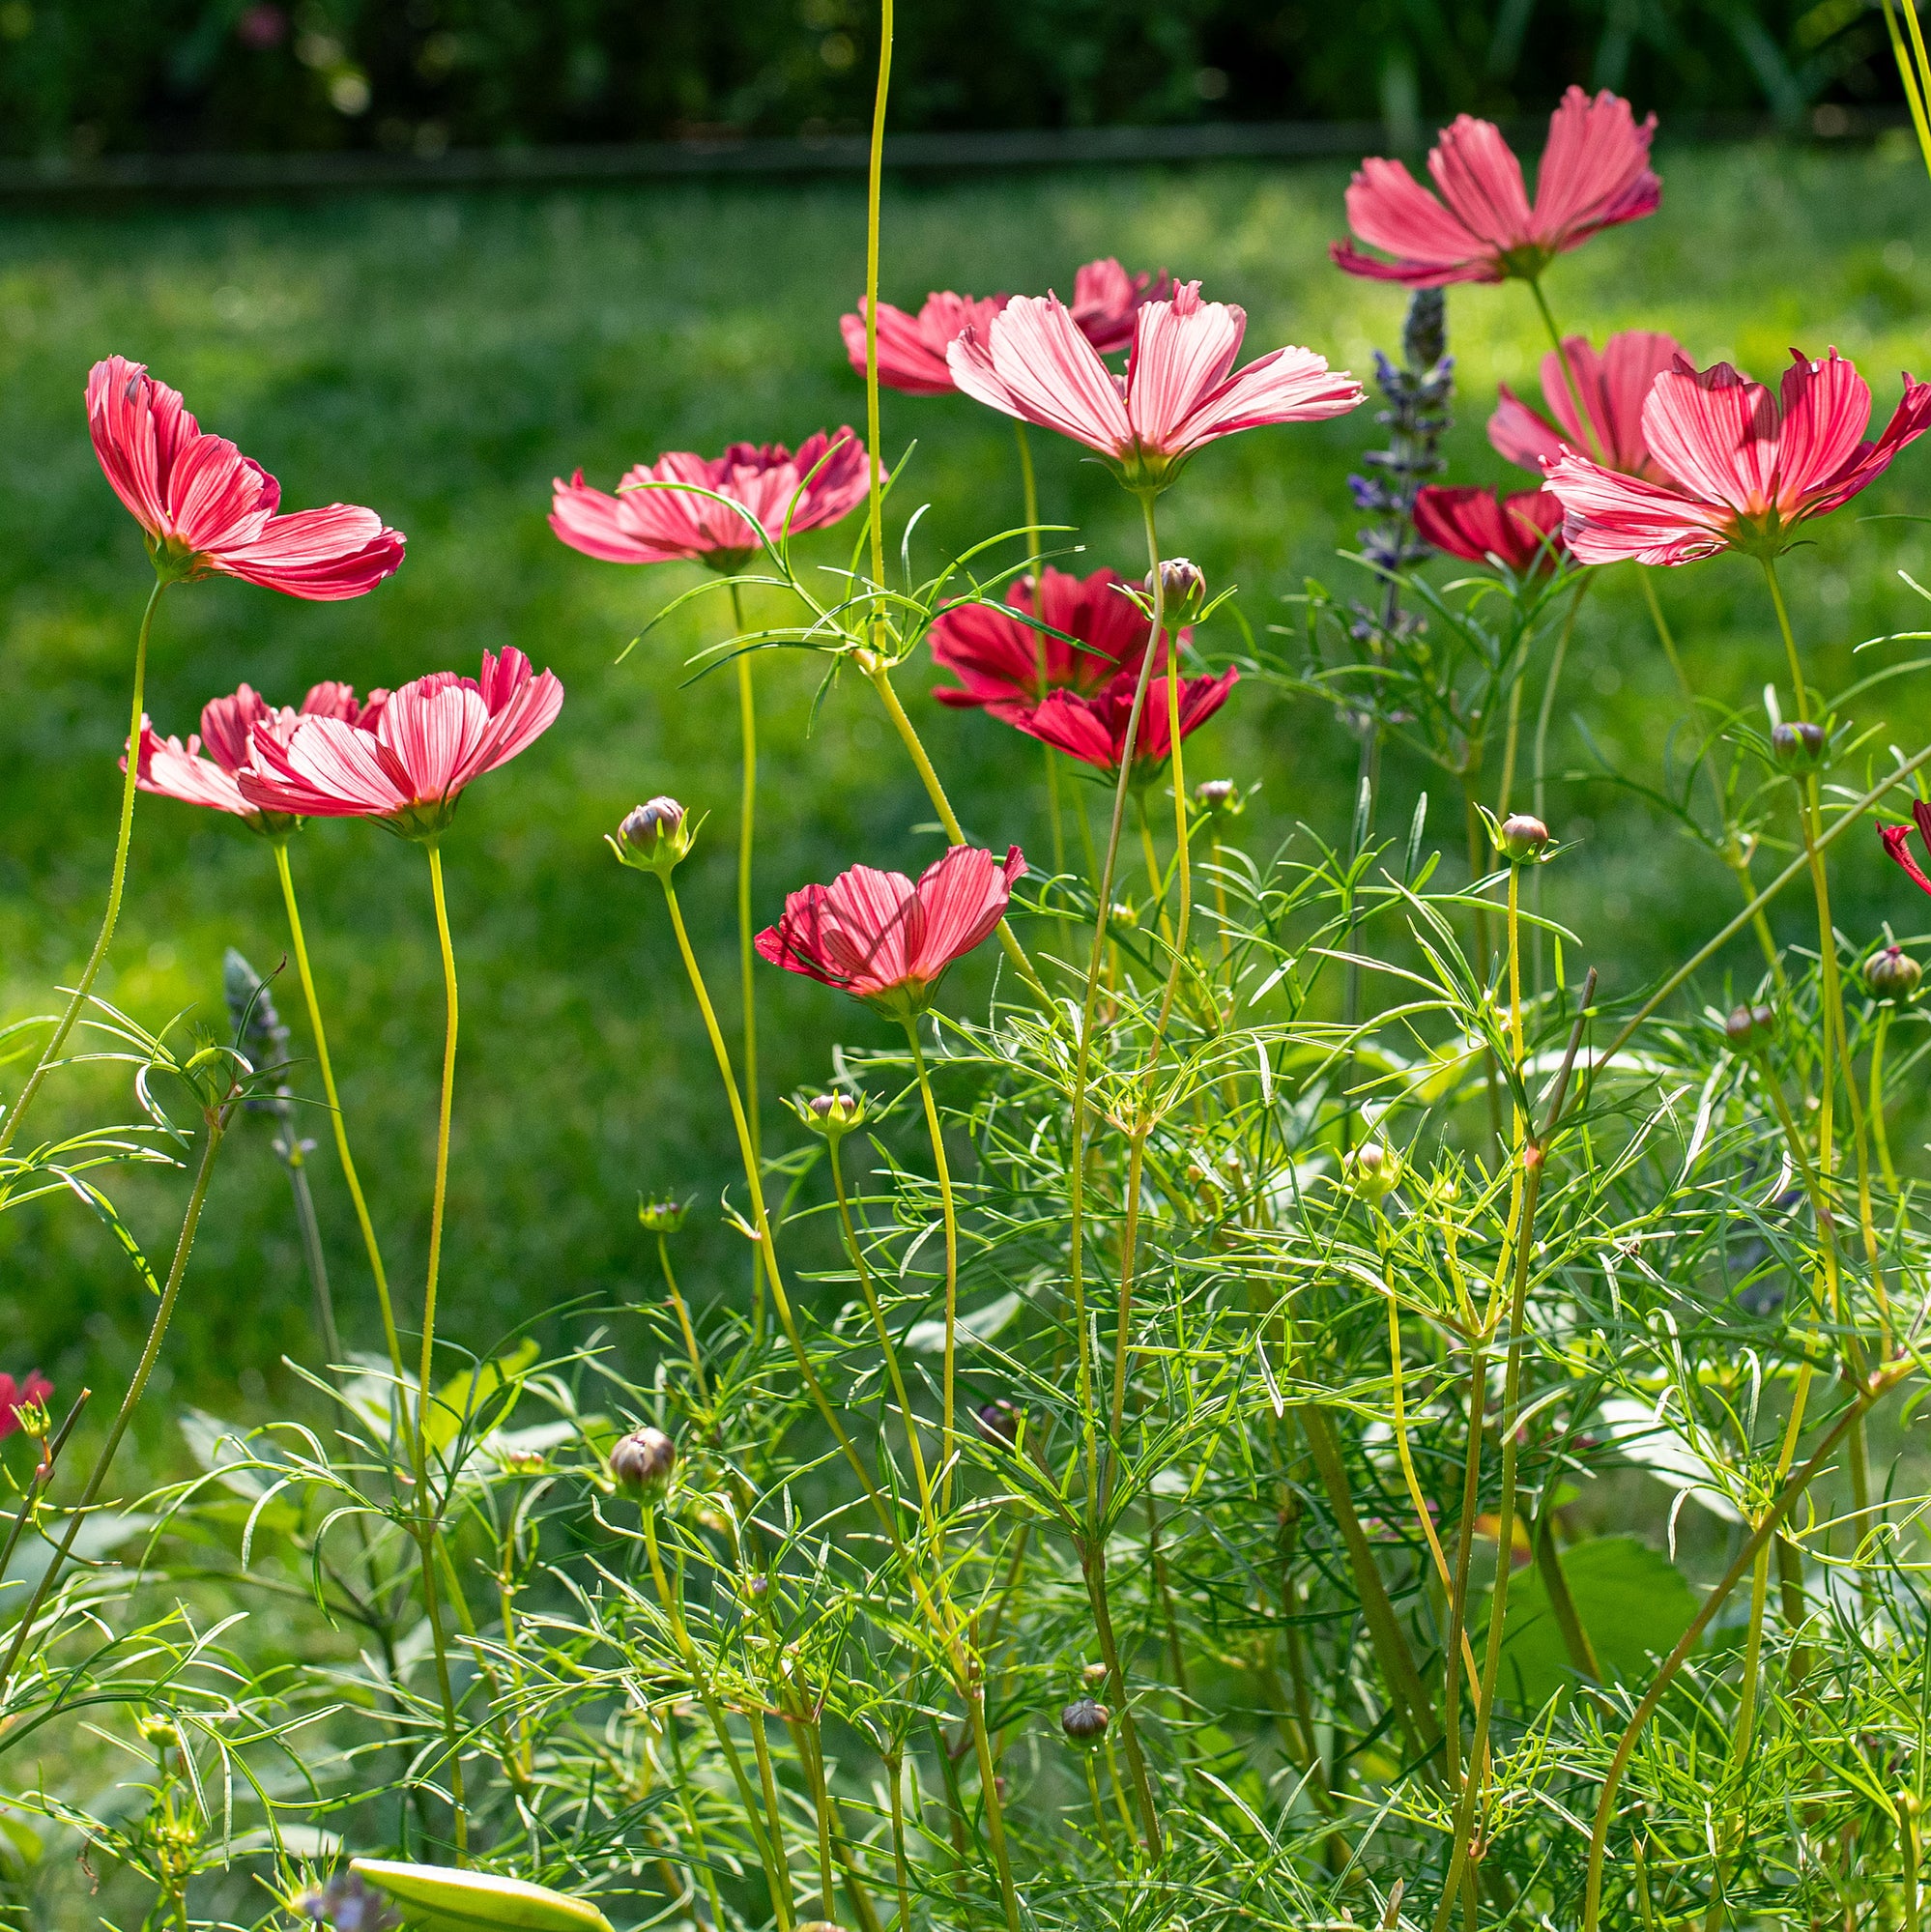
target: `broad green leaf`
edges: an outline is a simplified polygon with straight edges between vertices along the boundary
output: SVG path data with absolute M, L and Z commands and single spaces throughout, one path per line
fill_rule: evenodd
M 478 1928 L 492 1928 L 492 1932 L 613 1932 L 607 1918 L 591 1904 L 528 1882 L 481 1872 L 357 1858 L 351 1867 L 383 1891 L 401 1910 L 410 1932 L 478 1932 Z
M 1614 1536 L 1579 1543 L 1561 1552 L 1562 1569 L 1578 1615 L 1606 1680 L 1646 1679 L 1652 1669 L 1650 1658 L 1669 1653 L 1693 1619 L 1698 1605 L 1686 1580 L 1664 1556 L 1633 1537 Z M 1571 1661 L 1538 1568 L 1530 1566 L 1511 1579 L 1505 1628 L 1501 1688 L 1519 1708 L 1534 1709 L 1577 1682 L 1578 1674 Z

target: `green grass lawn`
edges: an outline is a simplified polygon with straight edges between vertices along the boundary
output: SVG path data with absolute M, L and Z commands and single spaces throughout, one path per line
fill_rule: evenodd
M 290 507 L 340 498 L 372 504 L 412 540 L 401 574 L 366 600 L 327 608 L 216 580 L 169 593 L 158 624 L 150 709 L 161 730 L 187 732 L 204 700 L 245 678 L 284 701 L 323 676 L 388 684 L 514 643 L 568 686 L 559 726 L 467 799 L 446 849 L 465 999 L 445 1301 L 448 1333 L 478 1343 L 556 1303 L 637 1292 L 654 1268 L 633 1220 L 640 1189 L 697 1196 L 687 1283 L 701 1295 L 743 1283 L 743 1254 L 715 1212 L 735 1154 L 653 883 L 615 868 L 599 837 L 639 797 L 668 790 L 714 816 L 684 887 L 718 983 L 730 988 L 736 735 L 728 680 L 684 681 L 721 605 L 690 610 L 617 662 L 649 613 L 695 578 L 599 565 L 558 545 L 544 524 L 550 477 L 580 465 L 600 483 L 662 449 L 800 436 L 863 416 L 835 325 L 862 282 L 862 198 L 847 186 L 684 187 L 0 218 L 0 592 L 6 704 L 0 709 L 0 969 L 8 1017 L 40 1010 L 83 955 L 104 893 L 133 630 L 149 577 L 137 532 L 97 473 L 81 407 L 89 362 L 113 351 L 149 361 L 203 418 L 278 474 Z M 1913 255 L 1930 190 L 1904 148 L 1832 156 L 1761 148 L 1667 154 L 1662 214 L 1561 263 L 1549 290 L 1569 328 L 1667 327 L 1703 361 L 1726 355 L 1770 375 L 1794 344 L 1855 356 L 1890 410 L 1900 366 L 1923 367 L 1931 250 Z M 886 297 L 914 303 L 929 286 L 1069 288 L 1074 265 L 1100 252 L 1183 271 L 1249 310 L 1252 348 L 1305 341 L 1359 371 L 1398 333 L 1401 294 L 1332 271 L 1344 169 L 1248 166 L 995 179 L 893 189 L 885 212 Z M 294 855 L 349 1111 L 406 1310 L 419 1299 L 442 1008 L 425 865 L 418 851 L 365 825 L 313 825 Z M 913 869 L 936 853 L 928 804 L 862 687 L 835 690 L 805 735 L 818 662 L 760 661 L 765 737 L 758 905 L 860 858 Z M 1375 431 L 1369 411 L 1333 424 L 1245 435 L 1201 457 L 1163 506 L 1167 550 L 1192 554 L 1259 630 L 1309 572 L 1340 584 L 1353 525 L 1343 480 Z M 268 851 L 211 814 L 142 799 L 126 916 L 101 993 L 154 1024 L 189 1005 L 217 1015 L 224 946 L 272 966 L 285 942 Z M 314 1352 L 288 1194 L 260 1123 L 246 1123 L 219 1176 L 163 1372 L 226 1412 L 269 1413 L 290 1387 L 279 1355 Z M 1729 913 L 1728 879 L 1635 804 L 1597 786 L 1559 789 L 1558 829 L 1586 843 L 1550 888 L 1615 989 L 1628 990 Z M 0 1367 L 119 1387 L 145 1317 L 131 1271 L 77 1203 L 43 1203 L 0 1224 Z M 1920 447 L 1792 563 L 1796 617 L 1826 684 L 1849 678 L 1853 643 L 1931 617 L 1897 579 L 1925 561 L 1919 525 L 1859 519 L 1923 505 L 1931 454 Z M 1190 773 L 1266 781 L 1251 842 L 1268 850 L 1300 819 L 1341 835 L 1356 747 L 1326 711 L 1248 683 L 1190 756 Z M 901 502 L 934 504 L 918 537 L 928 561 L 1019 515 L 1010 428 L 970 402 L 885 397 L 889 453 L 918 440 Z M 1603 749 L 1647 779 L 1682 708 L 1626 568 L 1585 604 L 1567 690 Z M 1673 573 L 1661 587 L 1697 680 L 1740 701 L 1781 669 L 1755 568 L 1729 559 Z M 941 711 L 908 672 L 906 695 L 974 836 L 1038 843 L 1037 755 L 1000 726 Z M 1460 479 L 1503 478 L 1481 430 L 1498 379 L 1532 389 L 1542 344 L 1524 293 L 1458 290 L 1449 310 L 1463 396 L 1453 445 Z M 826 1077 L 834 1042 L 883 1040 L 874 1020 L 829 991 L 767 970 L 764 990 L 770 1139 L 797 1139 L 769 1097 Z M 1104 472 L 1038 436 L 1045 514 L 1079 525 L 1089 560 L 1139 570 L 1136 511 Z M 1839 920 L 1861 942 L 1884 915 L 1915 931 L 1919 908 L 1869 842 L 1840 865 Z M 366 1346 L 375 1321 L 343 1191 L 327 1157 L 315 1176 L 346 1326 Z M 139 1176 L 118 1186 L 144 1239 L 169 1240 L 182 1183 Z M 1916 746 L 1931 719 L 1919 682 L 1886 691 L 1887 739 Z M 1420 774 L 1394 758 L 1385 824 L 1405 824 Z M 72 1080 L 97 1111 L 125 1103 L 124 1079 Z M 1222 620 L 1201 642 L 1232 655 L 1241 634 Z M 1582 762 L 1582 739 L 1565 725 L 1558 767 Z

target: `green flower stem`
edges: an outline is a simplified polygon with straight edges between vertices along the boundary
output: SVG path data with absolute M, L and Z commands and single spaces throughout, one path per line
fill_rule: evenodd
M 747 1715 L 764 1808 L 765 1831 L 771 1848 L 772 1869 L 779 1877 L 773 1892 L 773 1906 L 779 1932 L 788 1932 L 793 1918 L 791 1896 L 790 1859 L 785 1847 L 782 1819 L 763 1709 L 754 1704 Z
M 908 1018 L 905 1023 L 925 1114 L 940 1196 L 945 1253 L 944 1335 L 941 1387 L 940 1483 L 939 1510 L 942 1516 L 950 1512 L 955 1459 L 955 1388 L 958 1284 L 958 1245 L 956 1202 L 935 1097 L 915 1021 Z
M 1881 1168 L 1887 1189 L 1894 1195 L 1898 1189 L 1898 1178 L 1888 1144 L 1883 1085 L 1883 1062 L 1891 1014 L 1888 1003 L 1880 1006 L 1874 1031 L 1869 1081 L 1869 1112 Z
M 869 538 L 874 585 L 882 591 L 884 576 L 881 439 L 878 346 L 878 312 L 880 247 L 880 217 L 883 146 L 894 38 L 894 0 L 879 0 L 879 46 L 868 162 L 866 253 L 866 394 L 869 472 Z
M 864 667 L 915 767 L 946 833 L 949 845 L 966 844 L 966 835 L 920 737 L 891 682 L 887 663 L 875 656 Z M 997 930 L 1001 947 L 1041 1005 L 1052 1008 L 1052 999 L 1007 919 L 1002 919 Z
M 215 1163 L 228 1125 L 229 1111 L 223 1108 L 204 1114 L 203 1147 L 168 1273 L 136 1370 L 81 1493 L 70 1513 L 63 1536 L 19 1620 L 0 1671 L 0 1699 L 4 1699 L 36 1620 L 68 1559 L 84 1517 L 95 1503 L 152 1372 L 172 1317 L 197 1232 Z
M 1121 1264 L 1106 1476 L 1101 1485 L 1101 1505 L 1105 1507 L 1114 1467 L 1122 1454 L 1131 1340 L 1131 1323 L 1145 1146 L 1152 1123 L 1142 1117 L 1129 1136 L 1129 1159 L 1124 1194 L 1124 1219 L 1121 1239 Z
M 667 1235 L 659 1230 L 657 1241 L 660 1262 L 691 1365 L 700 1400 L 708 1405 L 709 1393 L 691 1318 L 671 1262 Z
M 1448 1754 L 1447 1772 L 1450 1787 L 1458 1790 L 1462 1773 L 1459 1692 L 1461 1678 L 1455 1662 L 1467 1641 L 1466 1627 L 1475 1518 L 1478 1514 L 1488 1362 L 1480 1335 L 1470 1350 L 1468 1376 L 1469 1392 L 1462 1491 L 1455 1561 L 1449 1590 L 1449 1627 L 1444 1652 L 1445 1686 L 1443 1707 L 1443 1729 Z M 1472 1695 L 1479 1679 L 1472 1668 L 1466 1676 Z
M 1586 575 L 1578 582 L 1563 622 L 1547 672 L 1532 742 L 1532 812 L 1546 824 L 1546 747 L 1556 696 L 1579 609 L 1592 578 Z M 1532 881 L 1532 908 L 1538 919 L 1533 942 L 1535 993 L 1540 1002 L 1543 988 L 1543 932 L 1541 924 L 1542 903 L 1542 876 L 1539 869 Z
M 1623 1025 L 1601 1053 L 1593 1056 L 1594 1069 L 1610 1063 L 1660 1006 L 1794 880 L 1811 868 L 1811 852 L 1798 856 L 1685 964 L 1672 972 Z M 1931 762 L 1931 744 L 1888 774 L 1842 812 L 1815 840 L 1815 853 L 1820 856 L 1894 789 Z
M 706 1676 L 684 1620 L 680 1597 L 673 1590 L 665 1571 L 656 1535 L 653 1509 L 647 1504 L 641 1514 L 648 1561 L 658 1600 L 670 1625 L 675 1645 L 735 1780 L 750 1832 L 765 1873 L 780 1932 L 791 1932 L 789 1879 L 782 1862 L 775 1858 L 762 1821 L 759 1803 L 724 1714 Z
M 996 1796 L 996 1771 L 985 1718 L 983 1684 L 976 1682 L 966 1687 L 966 1696 L 985 1804 L 987 1831 L 996 1872 L 1007 1932 L 1021 1932 L 1021 1921 L 1004 1831 L 1002 1809 Z
M 1107 1665 L 1110 1695 L 1120 1724 L 1121 1743 L 1126 1753 L 1139 1813 L 1140 1834 L 1148 1860 L 1158 1860 L 1162 1851 L 1162 1831 L 1151 1782 L 1129 1702 L 1124 1672 L 1112 1623 L 1106 1578 L 1107 1557 L 1104 1536 L 1089 1536 L 1080 1546 L 1079 1553 L 1103 1659 Z
M 138 778 L 140 735 L 145 715 L 145 677 L 152 625 L 158 605 L 168 580 L 158 577 L 145 607 L 138 631 L 122 799 L 108 900 L 97 939 L 66 1008 L 16 1102 L 0 1124 L 0 1155 L 10 1148 L 34 1102 L 58 1060 L 89 996 L 115 932 L 123 900 Z
M 741 995 L 743 1019 L 744 1087 L 747 1115 L 754 1149 L 761 1149 L 756 1015 L 755 935 L 752 909 L 756 818 L 758 747 L 755 696 L 749 652 L 740 652 L 736 658 L 741 747 L 741 772 L 737 892 Z M 734 581 L 731 591 L 735 627 L 741 635 L 744 627 L 738 588 Z
M 432 1397 L 433 1356 L 442 1242 L 444 1228 L 459 1013 L 457 977 L 448 919 L 440 850 L 434 842 L 426 843 L 446 996 L 446 1035 L 439 1105 L 434 1178 L 414 1436 L 418 1495 L 415 1533 L 420 1553 L 425 1610 L 429 1622 L 448 1756 L 455 1857 L 459 1865 L 467 1862 L 468 1823 L 460 1751 L 460 1736 L 436 1574 L 435 1550 L 441 1536 L 440 1512 L 433 1508 L 429 1480 L 428 1409 Z
M 1156 1033 L 1163 1031 L 1183 966 L 1188 942 L 1192 908 L 1191 858 L 1179 700 L 1180 684 L 1180 645 L 1177 631 L 1168 653 L 1166 695 L 1169 736 L 1169 772 L 1174 807 L 1179 903 L 1175 921 L 1174 955 Z M 1156 523 L 1155 497 L 1150 492 L 1140 498 L 1157 613 L 1161 594 L 1161 561 Z M 1151 649 L 1157 649 L 1162 625 L 1156 620 Z
M 1825 1469 L 1847 1431 L 1917 1366 L 1912 1358 L 1900 1358 L 1872 1376 L 1828 1432 L 1811 1457 L 1790 1477 L 1659 1668 L 1631 1716 L 1603 1776 L 1593 1820 L 1581 1932 L 1598 1932 L 1601 1917 L 1602 1888 L 1608 1837 L 1621 1781 L 1646 1724 L 1738 1581 L 1753 1571 L 1757 1557 L 1816 1477 Z
M 290 931 L 291 944 L 309 1021 L 339 1163 L 352 1199 L 376 1287 L 388 1351 L 399 1389 L 407 1379 L 389 1287 L 380 1247 L 351 1149 L 297 901 L 286 839 L 274 841 L 276 867 Z
M 1752 1749 L 1771 1551 L 1768 1542 L 1758 1550 L 1752 1570 L 1750 1605 L 1740 1692 L 1727 1767 L 1726 1788 L 1731 1788 L 1742 1774 Z M 1713 1871 L 1704 1932 L 1718 1932 L 1725 1916 L 1723 1886 L 1726 1866 L 1735 1850 L 1741 1818 L 1733 1817 L 1725 1822 Z
M 911 1912 L 903 1787 L 904 1757 L 901 1750 L 883 1756 L 888 1777 L 888 1799 L 893 1850 L 895 1884 L 899 1915 L 893 1932 L 911 1932 Z
M 937 1535 L 930 1480 L 925 1463 L 918 1425 L 912 1413 L 896 1348 L 891 1340 L 872 1274 L 862 1251 L 842 1171 L 840 1136 L 828 1139 L 829 1160 L 841 1223 L 892 1387 L 903 1419 L 928 1535 Z

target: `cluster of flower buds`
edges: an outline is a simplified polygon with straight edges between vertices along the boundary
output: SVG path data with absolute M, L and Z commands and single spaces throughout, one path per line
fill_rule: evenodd
M 1501 823 L 1495 840 L 1499 852 L 1512 866 L 1541 862 L 1549 852 L 1552 841 L 1550 832 L 1542 821 L 1529 814 L 1513 814 Z
M 671 1436 L 652 1427 L 644 1427 L 623 1437 L 611 1451 L 609 1461 L 612 1478 L 620 1491 L 641 1500 L 660 1494 L 668 1485 L 678 1455 Z
M 1207 601 L 1207 587 L 1203 571 L 1187 558 L 1161 561 L 1157 574 L 1163 625 L 1169 633 L 1186 627 L 1196 621 Z M 1149 596 L 1155 592 L 1156 575 L 1150 571 L 1142 586 Z
M 1775 1024 L 1775 1014 L 1772 1007 L 1765 1004 L 1752 1005 L 1739 1004 L 1724 1021 L 1724 1033 L 1730 1044 L 1741 1052 L 1753 1053 L 1767 1046 L 1772 1037 Z
M 1794 775 L 1802 775 L 1822 769 L 1827 761 L 1828 736 L 1822 725 L 1809 721 L 1783 722 L 1774 725 L 1771 734 L 1771 746 L 1773 759 L 1779 769 Z
M 1865 987 L 1871 997 L 1885 1003 L 1906 1003 L 1916 996 L 1923 976 L 1920 965 L 1894 942 L 1873 953 L 1864 965 L 1862 972 Z
M 647 1233 L 668 1235 L 680 1231 L 689 1211 L 689 1202 L 664 1198 L 655 1200 L 640 1199 L 638 1214 L 640 1225 Z
M 622 821 L 615 837 L 606 837 L 620 862 L 636 869 L 650 871 L 664 879 L 688 854 L 695 830 L 682 804 L 662 794 L 633 809 Z

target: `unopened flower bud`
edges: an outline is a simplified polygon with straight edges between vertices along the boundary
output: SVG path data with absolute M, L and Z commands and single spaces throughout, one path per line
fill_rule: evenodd
M 633 809 L 622 821 L 616 837 L 607 840 L 622 864 L 667 876 L 672 868 L 689 853 L 692 831 L 684 806 L 670 796 L 658 796 Z
M 1769 1005 L 1740 1005 L 1729 1014 L 1724 1023 L 1725 1036 L 1731 1045 L 1744 1052 L 1754 1051 L 1768 1043 L 1774 1029 L 1775 1014 Z
M 1894 943 L 1876 951 L 1863 965 L 1864 985 L 1873 998 L 1888 1002 L 1909 1001 L 1917 995 L 1922 976 L 1922 968 L 1915 959 Z
M 1195 796 L 1197 809 L 1209 817 L 1237 816 L 1245 807 L 1238 786 L 1231 779 L 1213 779 L 1204 781 L 1196 788 Z
M 1109 914 L 1109 925 L 1127 931 L 1137 930 L 1139 924 L 1139 910 L 1130 902 L 1116 901 L 1111 906 Z
M 1402 1176 L 1402 1164 L 1398 1154 L 1376 1142 L 1369 1141 L 1357 1148 L 1346 1158 L 1345 1170 L 1349 1183 L 1358 1194 L 1372 1201 L 1380 1201 L 1398 1185 Z
M 1542 821 L 1529 814 L 1513 814 L 1501 823 L 1497 843 L 1502 855 L 1514 865 L 1539 860 L 1549 847 L 1551 835 Z
M 1110 1675 L 1109 1667 L 1104 1661 L 1096 1660 L 1083 1665 L 1081 1673 L 1082 1681 L 1090 1687 L 1096 1687 L 1105 1683 Z
M 610 1453 L 610 1470 L 618 1487 L 627 1494 L 641 1498 L 660 1493 L 667 1485 L 677 1459 L 676 1445 L 665 1432 L 648 1426 L 623 1437 Z
M 143 1740 L 160 1749 L 179 1747 L 182 1742 L 179 1728 L 173 1720 L 162 1716 L 145 1716 L 137 1720 L 136 1729 Z
M 1195 622 L 1207 599 L 1206 580 L 1200 567 L 1184 558 L 1161 561 L 1158 573 L 1164 624 L 1170 632 Z M 1155 590 L 1155 576 L 1150 572 L 1144 582 L 1144 588 L 1150 596 Z
M 1821 767 L 1829 740 L 1823 727 L 1812 721 L 1778 722 L 1770 734 L 1773 759 L 1780 768 L 1792 772 L 1805 772 Z
M 804 1125 L 815 1133 L 835 1140 L 861 1125 L 867 1116 L 866 1098 L 863 1094 L 833 1090 L 792 1102 L 793 1108 Z
M 687 1216 L 689 1204 L 673 1199 L 640 1199 L 638 1216 L 641 1226 L 648 1233 L 667 1235 L 679 1231 Z
M 1108 1707 L 1089 1698 L 1082 1698 L 1064 1707 L 1061 1714 L 1061 1728 L 1068 1740 L 1077 1745 L 1089 1748 L 1103 1739 L 1109 1727 L 1110 1715 Z
M 982 1434 L 987 1440 L 1010 1447 L 1017 1445 L 1024 1419 L 1023 1412 L 1005 1399 L 996 1399 L 979 1407 L 975 1413 L 975 1420 Z

